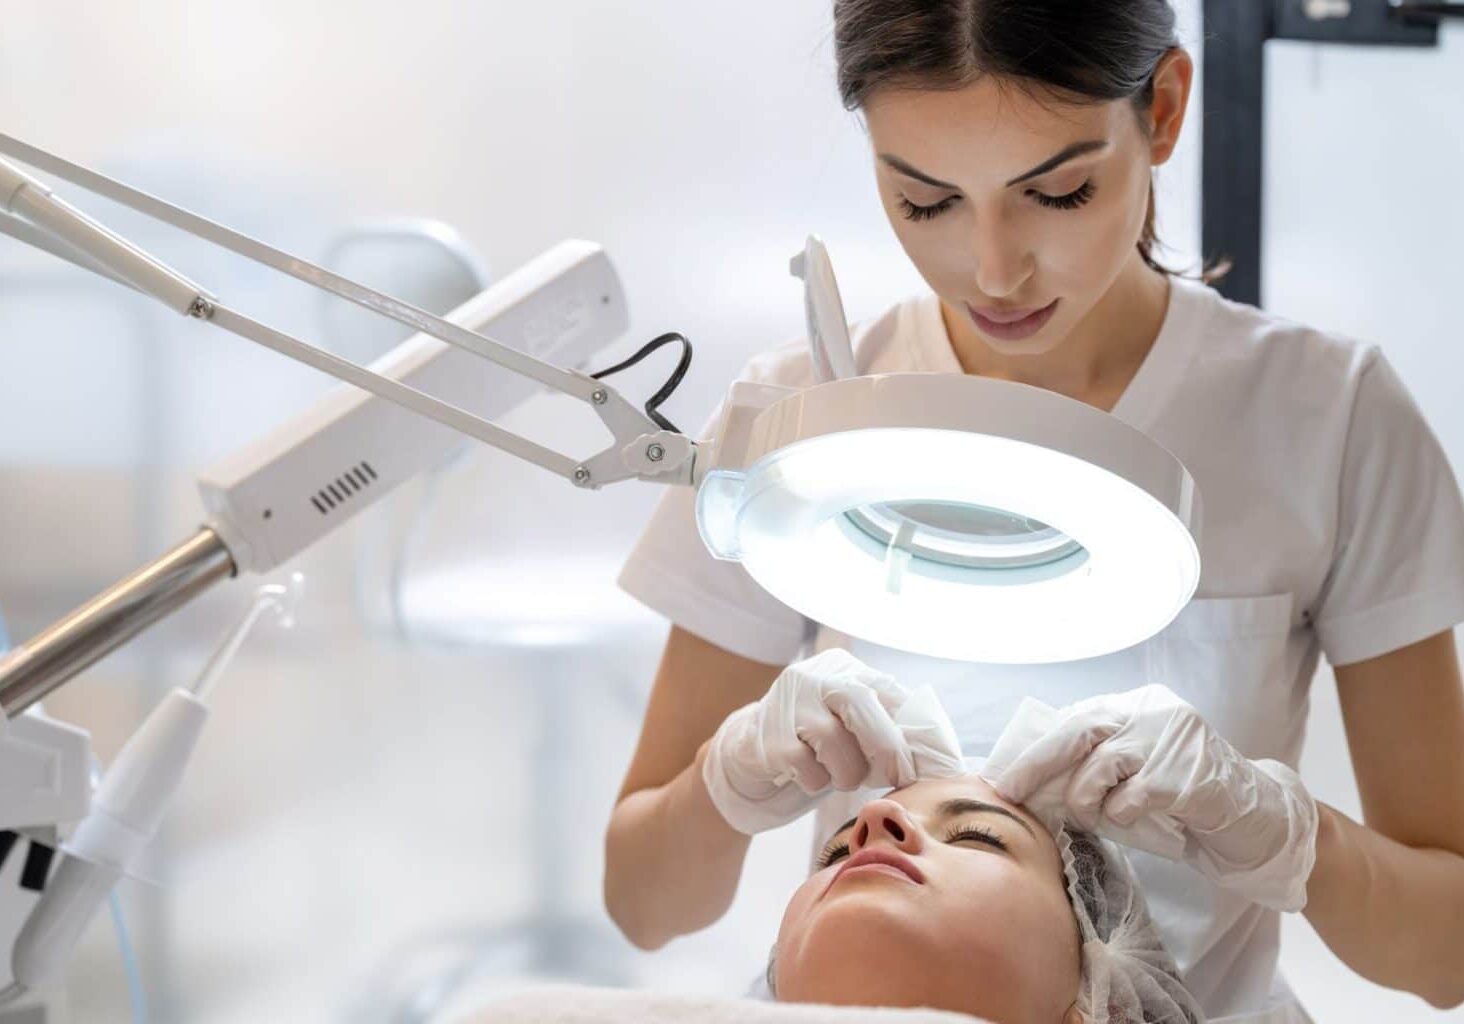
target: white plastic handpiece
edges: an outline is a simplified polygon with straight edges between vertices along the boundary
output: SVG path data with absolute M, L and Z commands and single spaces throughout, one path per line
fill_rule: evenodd
M 104 903 L 113 885 L 127 872 L 154 835 L 181 782 L 209 713 L 203 698 L 237 650 L 245 635 L 265 610 L 272 610 L 288 625 L 301 589 L 301 577 L 296 573 L 289 586 L 270 584 L 260 587 L 245 613 L 211 658 L 193 692 L 180 687 L 169 693 L 128 741 L 107 772 L 92 802 L 92 808 L 63 848 L 63 859 L 15 942 L 11 969 L 16 983 L 30 989 L 55 977 L 68 961 L 81 934 Z
M 208 708 L 196 697 L 181 688 L 170 692 L 118 755 L 94 799 L 92 812 L 82 821 L 68 843 L 61 864 L 15 943 L 12 966 L 15 981 L 30 989 L 54 977 L 68 961 L 80 935 L 107 898 L 108 893 L 152 837 L 185 774 L 186 765 L 207 720 Z

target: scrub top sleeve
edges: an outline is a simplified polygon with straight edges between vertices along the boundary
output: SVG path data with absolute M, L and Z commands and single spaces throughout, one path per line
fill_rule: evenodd
M 1337 542 L 1328 581 L 1312 616 L 1325 654 L 1335 667 L 1386 654 L 1464 622 L 1464 502 L 1444 451 L 1391 366 L 1379 353 L 1361 369 L 1343 458 Z

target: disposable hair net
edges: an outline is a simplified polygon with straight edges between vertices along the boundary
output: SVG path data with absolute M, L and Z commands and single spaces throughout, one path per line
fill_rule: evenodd
M 1091 834 L 1059 825 L 1054 831 L 1081 940 L 1081 981 L 1077 1006 L 1091 1024 L 1204 1024 L 1204 1013 L 1185 987 L 1174 962 L 1161 943 L 1129 861 L 1115 844 Z

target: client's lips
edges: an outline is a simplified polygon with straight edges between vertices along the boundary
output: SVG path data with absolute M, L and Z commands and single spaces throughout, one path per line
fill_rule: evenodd
M 891 876 L 902 875 L 909 881 L 915 884 L 924 884 L 924 875 L 911 859 L 892 849 L 877 847 L 868 847 L 846 859 L 829 883 L 830 888 L 851 871 L 865 871 L 883 873 Z

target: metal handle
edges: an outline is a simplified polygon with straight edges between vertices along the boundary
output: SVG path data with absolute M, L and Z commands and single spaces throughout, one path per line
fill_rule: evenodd
M 1444 0 L 1389 0 L 1390 14 L 1404 19 L 1437 20 L 1446 17 L 1464 17 L 1464 2 Z
M 0 659 L 0 715 L 12 718 L 98 660 L 216 582 L 233 575 L 235 568 L 231 555 L 213 530 L 202 529 L 192 538 L 125 579 Z

